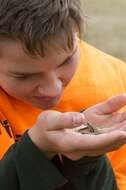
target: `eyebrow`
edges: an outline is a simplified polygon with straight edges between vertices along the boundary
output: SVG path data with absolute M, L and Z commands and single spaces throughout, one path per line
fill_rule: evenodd
M 17 75 L 34 75 L 43 73 L 41 72 L 30 72 L 32 73 L 28 72 L 23 71 L 25 72 L 15 71 L 8 71 L 12 74 Z M 77 46 L 75 49 L 70 56 L 68 56 L 60 65 L 56 66 L 59 67 L 66 63 L 76 52 L 78 48 Z

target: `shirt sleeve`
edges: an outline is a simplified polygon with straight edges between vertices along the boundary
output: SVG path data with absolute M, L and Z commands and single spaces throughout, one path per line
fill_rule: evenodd
M 64 174 L 71 183 L 75 188 L 77 190 L 83 190 L 84 188 L 88 190 L 96 189 L 103 190 L 119 190 L 117 186 L 116 180 L 110 163 L 106 157 L 107 156 L 101 155 L 103 156 L 93 157 L 84 157 L 79 160 L 75 161 L 69 160 L 68 158 L 64 157 L 63 158 L 63 165 L 64 167 L 62 169 Z
M 33 190 L 37 189 L 38 190 L 52 190 L 60 187 L 64 185 L 67 181 L 60 172 L 50 160 L 46 158 L 46 156 L 34 145 L 26 132 L 22 137 L 20 141 L 12 145 L 1 160 L 0 163 L 0 189 L 2 186 L 2 189 L 7 190 L 29 190 L 27 189 Z

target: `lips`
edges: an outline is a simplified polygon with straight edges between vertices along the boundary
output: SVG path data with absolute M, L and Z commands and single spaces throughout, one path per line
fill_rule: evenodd
M 36 96 L 35 99 L 42 101 L 51 101 L 57 98 L 55 97 L 43 96 Z
M 56 106 L 59 101 L 60 97 L 61 96 L 57 97 L 59 96 L 52 97 L 48 96 L 33 96 L 32 99 L 32 105 L 35 107 L 37 107 L 44 110 L 49 109 L 50 109 Z

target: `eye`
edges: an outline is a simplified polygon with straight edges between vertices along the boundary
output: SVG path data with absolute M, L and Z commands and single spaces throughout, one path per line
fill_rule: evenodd
M 73 60 L 73 56 L 69 58 L 61 65 L 60 66 L 60 67 L 64 66 L 68 64 L 71 64 Z
M 68 58 L 62 65 L 72 64 L 74 61 L 77 54 L 77 50 L 71 55 L 73 56 L 68 57 Z
M 14 78 L 21 80 L 25 80 L 30 78 L 32 76 L 30 75 L 17 75 L 19 76 L 14 76 Z
M 67 64 L 71 63 L 72 59 L 72 57 L 71 57 L 63 64 Z

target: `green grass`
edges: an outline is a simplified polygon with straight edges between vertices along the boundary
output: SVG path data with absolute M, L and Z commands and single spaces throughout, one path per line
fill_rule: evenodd
M 84 8 L 88 17 L 86 32 L 84 36 L 84 39 L 91 44 L 100 49 L 110 54 L 122 59 L 126 62 L 126 1 L 124 0 L 82 0 L 83 5 L 84 3 Z

